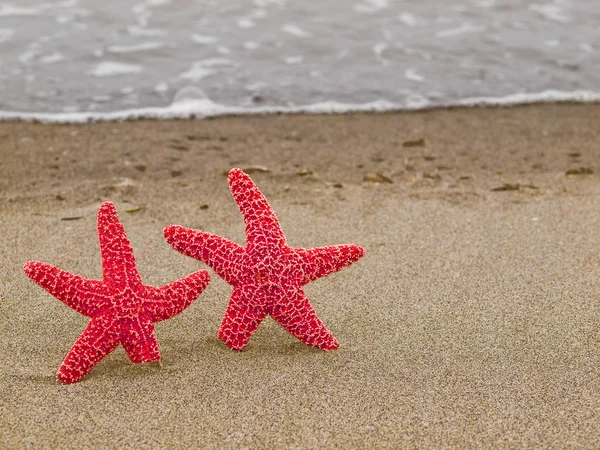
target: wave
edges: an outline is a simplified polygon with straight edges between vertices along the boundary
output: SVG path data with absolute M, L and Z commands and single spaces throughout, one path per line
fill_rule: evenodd
M 251 107 L 229 106 L 216 103 L 208 99 L 199 99 L 178 101 L 164 107 L 148 107 L 109 112 L 89 112 L 47 113 L 0 111 L 0 121 L 16 121 L 67 124 L 78 124 L 95 122 L 152 119 L 156 120 L 201 118 L 240 115 L 297 114 L 337 114 L 363 112 L 381 112 L 410 111 L 454 107 L 501 106 L 512 106 L 539 103 L 555 103 L 562 102 L 593 103 L 600 102 L 600 92 L 582 90 L 572 91 L 547 90 L 537 93 L 516 93 L 501 97 L 479 97 L 467 98 L 451 103 L 443 103 L 413 102 L 405 105 L 382 100 L 359 104 L 354 104 L 329 101 L 297 106 L 273 106 Z

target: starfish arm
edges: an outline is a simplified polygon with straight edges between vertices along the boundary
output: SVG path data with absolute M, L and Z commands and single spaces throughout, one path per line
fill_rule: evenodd
M 154 325 L 150 317 L 139 316 L 139 317 L 131 319 L 124 323 L 121 338 L 123 346 L 131 362 L 135 364 L 143 363 L 147 362 L 160 361 L 160 354 L 158 346 L 158 342 L 154 330 Z
M 252 334 L 266 316 L 267 312 L 264 308 L 258 305 L 253 305 L 251 295 L 247 294 L 240 288 L 234 288 L 218 333 L 218 338 L 224 342 L 228 347 L 234 350 L 241 350 L 248 342 Z
M 26 275 L 56 298 L 78 312 L 86 316 L 91 317 L 95 316 L 109 301 L 109 296 L 107 288 L 101 280 L 89 280 L 60 269 L 52 265 L 43 262 L 35 261 L 29 261 L 24 266 L 24 271 Z
M 120 291 L 124 290 L 130 283 L 141 284 L 141 279 L 137 269 L 132 247 L 121 222 L 119 221 L 116 209 L 112 202 L 103 202 L 99 209 L 97 219 L 97 228 L 102 259 L 102 267 L 104 280 L 110 283 L 111 287 Z
M 268 201 L 249 176 L 240 169 L 232 169 L 229 173 L 229 184 L 233 197 L 239 208 L 243 216 L 245 224 L 246 242 L 249 247 L 260 245 L 272 245 L 278 247 L 284 246 L 286 242 L 285 237 L 278 220 Z
M 111 316 L 101 315 L 91 320 L 91 321 L 70 350 L 64 360 L 57 373 L 57 379 L 66 384 L 74 383 L 80 380 L 91 371 L 94 366 L 103 358 L 115 349 L 118 345 L 120 341 L 120 335 L 118 325 L 115 318 Z
M 230 284 L 232 284 L 238 275 L 238 264 L 243 257 L 245 252 L 244 248 L 237 243 L 216 235 L 175 225 L 170 225 L 164 228 L 164 236 L 168 243 L 176 250 L 186 255 L 204 262 L 208 265 L 222 278 Z
M 290 334 L 306 344 L 318 348 L 325 350 L 332 350 L 339 347 L 339 343 L 318 317 L 315 311 L 303 291 L 299 288 L 291 291 L 284 292 L 281 299 L 276 303 L 271 314 L 274 319 Z
M 148 300 L 144 306 L 151 316 L 153 322 L 162 321 L 171 318 L 185 310 L 204 290 L 208 284 L 210 277 L 206 270 L 199 270 L 186 277 L 173 282 L 158 288 L 146 286 Z
M 351 244 L 340 245 L 321 247 L 310 249 L 293 249 L 294 253 L 299 256 L 302 273 L 300 280 L 300 286 L 334 272 L 338 271 L 345 267 L 350 265 L 355 262 L 363 256 L 365 252 L 363 248 L 359 246 Z

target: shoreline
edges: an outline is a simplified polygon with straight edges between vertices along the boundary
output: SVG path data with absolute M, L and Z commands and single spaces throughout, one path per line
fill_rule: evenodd
M 0 343 L 6 363 L 0 369 L 0 446 L 10 448 L 41 447 L 289 447 L 424 448 L 593 447 L 600 439 L 600 352 L 598 283 L 600 264 L 600 104 L 548 104 L 495 108 L 463 108 L 377 114 L 240 116 L 195 120 L 105 122 L 81 125 L 0 122 L 0 250 L 3 256 L 0 297 Z M 171 223 L 208 231 L 243 244 L 244 226 L 223 174 L 233 167 L 252 168 L 250 175 L 272 204 L 291 246 L 304 248 L 351 242 L 365 247 L 367 255 L 349 268 L 307 285 L 305 290 L 319 316 L 340 342 L 340 350 L 325 353 L 300 344 L 268 318 L 259 328 L 245 351 L 234 354 L 215 338 L 232 288 L 212 272 L 209 287 L 184 313 L 156 326 L 163 365 L 133 366 L 119 347 L 79 383 L 65 387 L 54 380 L 56 369 L 88 321 L 25 278 L 21 265 L 31 259 L 45 261 L 88 278 L 101 277 L 95 222 L 100 201 L 112 199 L 132 243 L 143 283 L 159 286 L 205 266 L 172 250 L 161 235 L 164 226 Z
M 230 106 L 216 103 L 207 98 L 174 103 L 164 106 L 153 106 L 106 112 L 79 112 L 47 113 L 4 111 L 0 110 L 0 123 L 12 121 L 30 123 L 71 124 L 89 124 L 93 123 L 148 120 L 184 120 L 211 119 L 223 117 L 242 117 L 280 115 L 317 115 L 374 114 L 431 111 L 442 109 L 518 107 L 532 105 L 573 104 L 600 104 L 600 92 L 582 90 L 570 91 L 546 90 L 535 93 L 519 93 L 498 97 L 474 97 L 461 99 L 454 102 L 434 104 L 419 102 L 414 105 L 393 103 L 382 99 L 360 104 L 351 104 L 330 100 L 313 104 L 293 106 L 256 106 L 252 107 Z

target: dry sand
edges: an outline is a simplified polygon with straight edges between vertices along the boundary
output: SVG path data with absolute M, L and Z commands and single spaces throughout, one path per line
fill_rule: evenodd
M 211 120 L 109 123 L 74 127 L 0 122 L 0 250 L 2 255 L 0 319 L 0 448 L 318 447 L 595 448 L 600 440 L 600 105 L 563 104 L 499 109 L 461 109 L 376 115 L 234 117 Z M 309 247 L 348 242 L 365 246 L 368 255 L 350 268 L 308 285 L 306 291 L 321 318 L 341 342 L 341 349 L 327 353 L 304 346 L 267 318 L 243 353 L 231 352 L 215 336 L 232 288 L 216 276 L 203 295 L 177 318 L 156 325 L 164 364 L 133 366 L 120 347 L 79 384 L 65 386 L 55 382 L 54 373 L 87 321 L 27 279 L 20 268 L 27 259 L 43 260 L 88 277 L 101 277 L 94 217 L 101 200 L 114 200 L 133 244 L 144 283 L 159 285 L 188 274 L 202 265 L 173 251 L 161 236 L 168 222 L 203 229 L 243 242 L 243 224 L 222 173 L 234 166 L 266 165 L 272 172 L 251 174 L 277 211 L 290 245 Z M 365 175 L 378 172 L 393 182 L 363 182 Z M 567 169 L 591 168 L 594 174 L 566 175 Z M 404 141 L 424 138 L 424 146 L 403 146 Z M 506 183 L 519 185 L 517 190 L 492 191 Z

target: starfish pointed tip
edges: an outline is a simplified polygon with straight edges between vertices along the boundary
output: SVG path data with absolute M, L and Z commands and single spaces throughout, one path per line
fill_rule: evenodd
M 62 383 L 63 384 L 72 384 L 80 380 L 79 379 L 74 377 L 69 374 L 63 373 L 63 369 L 62 366 L 56 374 L 56 380 Z
M 211 278 L 209 272 L 206 270 L 199 270 L 194 272 L 187 277 L 187 280 L 195 287 L 198 292 L 197 298 L 201 294 L 209 283 Z
M 328 351 L 334 350 L 338 349 L 340 345 L 336 338 L 332 336 L 331 342 L 328 343 L 322 347 L 323 350 Z
M 244 181 L 252 183 L 253 186 L 254 183 L 249 175 L 239 168 L 234 168 L 230 170 L 228 177 L 228 181 L 231 188 L 233 189 L 234 186 L 244 182 Z
M 113 202 L 107 201 L 102 203 L 98 211 L 97 216 L 99 221 L 113 222 L 118 221 L 118 215 L 116 207 Z
M 28 261 L 23 265 L 23 269 L 26 275 L 30 277 L 34 274 L 36 267 L 35 261 Z
M 164 237 L 168 240 L 173 237 L 175 230 L 176 225 L 168 225 L 164 227 L 163 232 Z
M 102 211 L 107 211 L 116 212 L 116 207 L 113 202 L 109 201 L 106 201 L 102 203 L 99 209 Z
M 242 169 L 238 168 L 232 168 L 229 172 L 229 176 L 230 180 L 231 178 L 245 173 Z
M 167 225 L 163 230 L 163 234 L 168 243 L 172 245 L 176 241 L 176 237 L 184 228 L 178 225 Z
M 360 246 L 356 245 L 353 245 L 352 250 L 353 250 L 352 253 L 353 255 L 356 259 L 357 260 L 361 258 L 365 255 L 366 252 L 364 248 Z
M 246 346 L 246 344 L 242 344 L 230 343 L 223 341 L 228 348 L 229 346 L 229 349 L 237 353 L 242 352 Z
M 43 269 L 50 265 L 44 262 L 36 261 L 27 261 L 23 266 L 24 273 L 33 280 L 37 282 L 38 278 L 43 271 Z

